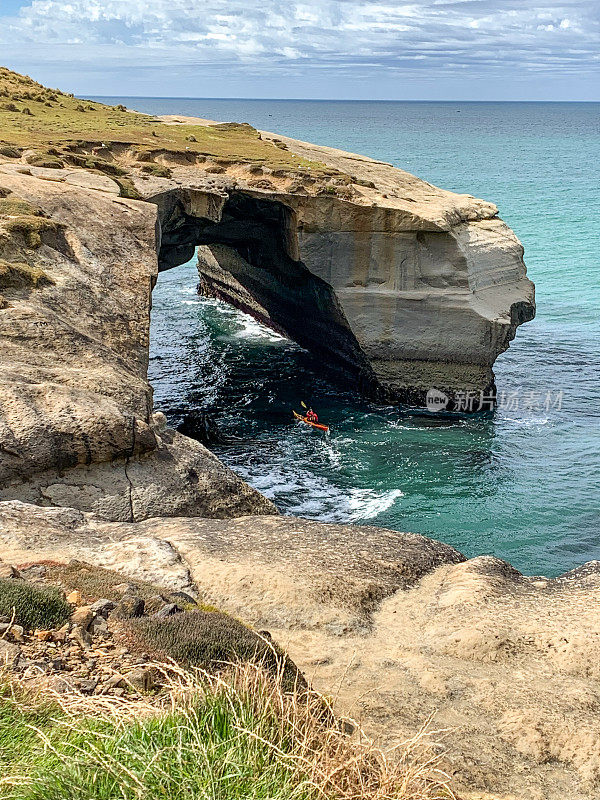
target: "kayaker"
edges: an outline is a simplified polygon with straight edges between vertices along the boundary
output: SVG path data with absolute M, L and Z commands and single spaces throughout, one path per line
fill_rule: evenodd
M 314 423 L 318 423 L 318 417 L 316 413 L 314 412 L 312 408 L 311 408 L 306 412 L 306 417 L 307 421 Z

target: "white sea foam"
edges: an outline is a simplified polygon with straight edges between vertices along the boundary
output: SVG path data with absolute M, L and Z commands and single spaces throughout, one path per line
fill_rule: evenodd
M 234 338 L 255 339 L 266 340 L 274 342 L 278 342 L 285 341 L 285 337 L 278 334 L 266 326 L 258 322 L 250 316 L 238 312 L 236 321 L 240 326 L 239 330 L 233 334 Z
M 363 488 L 352 488 L 348 490 L 336 485 L 325 477 L 317 475 L 292 463 L 272 463 L 267 471 L 260 474 L 241 465 L 232 465 L 245 480 L 276 503 L 281 503 L 287 513 L 304 517 L 339 523 L 355 522 L 372 520 L 390 508 L 404 493 L 398 489 L 382 491 Z
M 381 492 L 377 492 L 370 490 L 365 490 L 355 489 L 351 491 L 350 502 L 351 514 L 350 519 L 353 521 L 372 519 L 390 508 L 399 498 L 404 496 L 404 493 L 398 489 Z

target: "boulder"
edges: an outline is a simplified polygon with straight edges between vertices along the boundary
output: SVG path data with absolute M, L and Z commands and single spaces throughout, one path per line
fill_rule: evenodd
M 144 599 L 137 596 L 124 596 L 117 604 L 115 608 L 114 617 L 117 619 L 128 619 L 141 617 L 144 613 L 145 603 Z
M 0 665 L 12 665 L 18 658 L 20 654 L 20 647 L 17 645 L 0 638 Z

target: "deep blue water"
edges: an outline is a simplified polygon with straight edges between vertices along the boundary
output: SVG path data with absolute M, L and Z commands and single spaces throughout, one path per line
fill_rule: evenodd
M 151 375 L 157 404 L 176 423 L 193 408 L 208 408 L 227 432 L 246 438 L 242 444 L 216 449 L 220 457 L 277 502 L 282 511 L 319 519 L 362 522 L 427 534 L 453 544 L 468 555 L 491 553 L 507 559 L 524 572 L 555 575 L 600 554 L 600 231 L 599 222 L 600 104 L 260 101 L 117 98 L 132 107 L 151 113 L 177 113 L 222 120 L 246 121 L 258 127 L 384 159 L 442 187 L 491 199 L 524 243 L 529 274 L 537 286 L 537 320 L 520 328 L 516 339 L 495 366 L 498 388 L 519 398 L 519 408 L 501 408 L 490 417 L 442 421 L 367 405 L 335 390 L 317 378 L 310 357 L 294 345 L 263 330 L 241 314 L 195 297 L 193 263 L 161 275 L 154 298 Z M 333 429 L 329 439 L 299 428 L 290 422 L 290 409 L 302 399 L 312 403 Z

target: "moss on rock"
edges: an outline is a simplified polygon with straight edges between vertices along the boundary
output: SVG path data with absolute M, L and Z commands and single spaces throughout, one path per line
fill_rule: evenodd
M 132 638 L 143 649 L 152 653 L 159 658 L 170 658 L 181 664 L 209 669 L 233 662 L 260 662 L 274 675 L 281 673 L 285 685 L 289 687 L 294 685 L 305 686 L 306 682 L 296 666 L 281 649 L 267 638 L 256 633 L 234 618 L 219 611 L 211 612 L 199 610 L 180 613 L 167 618 L 147 618 L 129 621 L 128 628 Z
M 33 206 L 28 202 L 14 195 L 9 191 L 4 195 L 4 190 L 0 190 L 0 216 L 37 216 L 41 214 L 41 210 Z
M 32 166 L 53 169 L 59 169 L 64 167 L 64 163 L 60 159 L 53 155 L 47 154 L 37 153 L 26 157 L 26 162 Z
M 39 216 L 29 215 L 11 217 L 4 225 L 4 230 L 12 234 L 22 235 L 25 246 L 30 249 L 36 249 L 40 247 L 42 243 L 44 233 L 50 233 L 57 234 L 63 226 L 59 223 Z
M 46 286 L 54 285 L 54 280 L 45 273 L 42 269 L 34 267 L 22 262 L 9 262 L 0 259 L 0 290 L 13 289 L 40 288 Z
M 167 167 L 159 164 L 153 163 L 148 163 L 141 167 L 142 172 L 152 175 L 156 177 L 167 178 L 171 178 L 171 170 Z
M 3 145 L 5 146 L 0 146 L 0 155 L 10 158 L 21 158 L 21 150 L 15 147 L 7 145 Z

